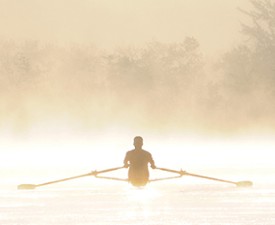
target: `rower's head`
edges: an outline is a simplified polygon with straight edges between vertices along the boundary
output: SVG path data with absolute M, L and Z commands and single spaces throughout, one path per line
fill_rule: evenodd
M 143 145 L 143 138 L 140 136 L 136 136 L 134 139 L 134 145 L 136 149 L 141 149 Z

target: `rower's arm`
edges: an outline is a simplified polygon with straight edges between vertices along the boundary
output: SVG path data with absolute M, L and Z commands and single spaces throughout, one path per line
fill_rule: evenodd
M 129 157 L 128 152 L 127 152 L 124 159 L 123 164 L 124 162 L 124 167 L 127 168 L 129 167 L 129 162 L 128 164 L 129 160 Z
M 149 162 L 150 164 L 152 169 L 155 169 L 156 168 L 155 163 L 153 159 L 151 154 L 150 153 Z

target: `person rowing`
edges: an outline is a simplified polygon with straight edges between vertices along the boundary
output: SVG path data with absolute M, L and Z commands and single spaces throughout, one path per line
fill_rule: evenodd
M 95 178 L 99 178 L 126 182 L 130 182 L 134 186 L 138 187 L 145 186 L 148 182 L 174 179 L 176 178 L 180 178 L 185 175 L 185 176 L 189 176 L 201 178 L 216 181 L 234 184 L 238 187 L 249 187 L 254 184 L 250 181 L 240 181 L 238 182 L 227 180 L 206 176 L 187 172 L 182 170 L 178 170 L 156 167 L 151 153 L 143 149 L 142 150 L 143 142 L 143 138 L 137 135 L 134 139 L 134 149 L 127 152 L 124 159 L 124 165 L 119 167 L 105 169 L 103 170 L 94 170 L 88 173 L 56 180 L 46 182 L 38 184 L 21 184 L 16 187 L 19 189 L 34 189 L 43 186 L 76 179 L 83 177 L 94 176 Z M 170 173 L 177 174 L 177 176 L 173 176 L 165 177 L 154 179 L 149 180 L 149 173 L 148 164 L 150 163 L 152 169 L 156 169 Z M 128 171 L 128 179 L 116 177 L 102 176 L 100 175 L 125 168 L 129 168 Z
M 156 169 L 155 163 L 151 154 L 151 153 L 143 149 L 142 150 L 143 143 L 143 139 L 141 136 L 137 136 L 134 138 L 134 142 L 133 144 L 135 148 L 133 150 L 127 151 L 127 152 L 124 159 L 124 166 L 125 168 L 129 168 L 128 173 L 128 179 L 131 184 L 135 186 L 144 186 L 148 183 L 149 179 L 149 173 L 148 164 L 150 163 L 152 169 Z

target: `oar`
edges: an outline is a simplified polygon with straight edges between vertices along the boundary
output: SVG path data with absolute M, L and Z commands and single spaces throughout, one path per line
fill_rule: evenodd
M 239 187 L 248 187 L 253 185 L 254 184 L 250 181 L 241 181 L 237 182 L 221 179 L 205 176 L 191 173 L 189 173 L 187 172 L 182 170 L 178 171 L 164 168 L 156 168 L 163 171 L 164 171 L 180 174 L 181 176 L 186 175 L 196 177 L 212 180 L 217 181 L 228 183 L 234 184 L 238 186 Z
M 22 184 L 18 185 L 17 189 L 35 189 L 37 187 L 43 186 L 47 185 L 61 182 L 75 179 L 88 176 L 95 176 L 99 174 L 113 171 L 124 168 L 125 167 L 115 167 L 117 168 L 112 168 L 104 170 L 98 171 L 93 171 L 89 173 L 84 174 L 71 177 L 61 179 L 48 182 L 39 184 Z

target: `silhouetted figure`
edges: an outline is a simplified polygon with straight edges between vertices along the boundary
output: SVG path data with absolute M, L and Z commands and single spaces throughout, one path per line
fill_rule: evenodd
M 135 149 L 131 150 L 127 152 L 124 161 L 124 167 L 128 168 L 129 166 L 128 177 L 129 181 L 132 185 L 137 186 L 142 186 L 146 185 L 149 179 L 149 175 L 148 164 L 149 162 L 151 166 L 151 168 L 155 169 L 156 167 L 153 159 L 151 153 L 142 149 L 143 143 L 143 138 L 139 136 L 138 136 L 134 138 L 134 143 Z

